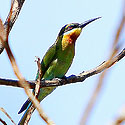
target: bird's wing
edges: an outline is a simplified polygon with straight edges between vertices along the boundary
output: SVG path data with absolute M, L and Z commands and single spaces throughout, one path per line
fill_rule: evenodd
M 48 68 L 50 63 L 52 62 L 54 57 L 55 57 L 56 49 L 56 44 L 53 44 L 48 50 L 42 60 L 41 65 L 41 79 L 42 77 Z M 19 115 L 21 113 L 26 109 L 30 102 L 29 98 L 23 105 L 18 113 Z M 37 72 L 36 80 L 38 78 L 39 72 Z
M 53 60 L 55 56 L 56 52 L 56 44 L 54 43 L 48 50 L 44 56 L 41 62 L 41 79 L 47 70 L 50 64 Z M 40 73 L 37 73 L 36 80 L 38 78 L 38 74 Z

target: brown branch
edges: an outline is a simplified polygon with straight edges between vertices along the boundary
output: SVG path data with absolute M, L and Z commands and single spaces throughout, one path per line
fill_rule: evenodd
M 40 106 L 39 102 L 33 94 L 34 93 L 30 92 L 28 84 L 26 84 L 27 82 L 22 75 L 18 67 L 15 59 L 11 50 L 9 46 L 8 40 L 9 30 L 9 26 L 6 32 L 6 38 L 4 41 L 4 36 L 1 35 L 0 38 L 0 42 L 2 42 L 2 44 L 3 44 L 9 59 L 12 66 L 14 72 L 16 76 L 19 80 L 18 84 L 23 87 L 25 92 L 28 96 L 30 100 L 31 100 L 33 104 L 36 108 L 39 113 L 39 114 L 44 121 L 48 124 L 52 123 L 51 122 L 49 118 L 48 120 L 48 118 L 44 113 L 41 107 Z M 1 25 L 0 29 L 3 29 L 0 31 L 4 33 L 5 32 L 4 27 L 1 20 L 0 21 L 0 27 Z
M 99 80 L 95 89 L 94 92 L 93 92 L 89 102 L 88 103 L 86 108 L 83 114 L 81 121 L 81 125 L 86 124 L 87 121 L 94 106 L 97 98 L 98 98 L 99 95 L 101 90 L 104 83 L 105 82 L 103 82 L 107 72 L 106 71 L 106 70 L 100 75 Z M 123 7 L 123 10 L 122 19 L 120 24 L 117 30 L 117 31 L 114 41 L 113 40 L 112 50 L 109 57 L 109 61 L 112 60 L 112 59 L 117 53 L 120 47 L 118 45 L 120 35 L 122 30 L 125 23 L 125 11 Z M 124 50 L 125 52 L 125 49 Z
M 14 125 L 16 125 L 16 124 L 10 116 L 4 109 L 0 107 L 0 111 L 2 111 L 11 121 Z M 3 123 L 3 124 L 7 125 L 4 120 Z M 2 123 L 2 118 L 1 121 Z
M 118 118 L 117 119 L 113 125 L 122 125 L 123 122 L 124 124 L 125 120 L 125 116 L 121 116 Z
M 4 125 L 7 125 L 5 121 L 0 118 L 0 122 Z
M 10 11 L 6 20 L 4 24 L 4 27 L 5 31 L 6 31 L 9 33 L 11 30 L 14 24 L 17 19 L 22 7 L 25 0 L 12 0 L 11 5 Z M 0 40 L 0 54 L 3 52 L 4 48 L 4 46 Z M 7 31 L 8 30 L 9 28 L 9 31 Z
M 77 76 L 73 75 L 70 76 L 65 79 L 57 79 L 49 80 L 41 81 L 41 83 L 40 87 L 45 87 L 60 86 L 73 83 L 81 82 L 85 80 L 85 79 L 90 77 L 91 76 L 95 75 L 102 72 L 115 64 L 122 59 L 125 55 L 125 47 L 117 56 L 110 60 L 106 61 L 105 61 L 101 64 L 95 68 L 91 69 L 92 70 L 85 71 L 82 73 L 81 73 L 78 75 Z M 4 79 L 0 78 L 0 85 L 3 85 L 17 87 L 23 87 L 18 84 L 18 80 Z M 32 90 L 33 88 L 34 90 L 36 83 L 36 81 L 26 81 L 28 82 L 23 84 L 28 84 Z
M 35 94 L 34 94 L 37 99 L 40 91 L 40 87 L 41 73 L 41 66 L 40 59 L 41 58 L 37 57 L 37 60 L 36 60 L 38 68 L 38 77 L 36 81 L 38 81 L 36 83 L 35 90 Z
M 34 93 L 34 94 L 37 99 L 40 91 L 40 85 L 41 73 L 41 69 L 40 58 L 39 57 L 35 57 L 38 58 L 36 60 L 38 68 L 38 77 L 36 81 L 35 89 L 33 90 L 35 90 Z M 34 110 L 35 109 L 33 103 L 29 109 L 28 108 L 28 113 L 26 117 L 24 125 L 25 123 L 27 125 L 29 122 L 32 114 Z
M 125 107 L 123 107 L 119 110 L 121 111 L 118 111 L 118 115 L 109 123 L 112 125 L 120 125 L 124 124 L 125 120 Z

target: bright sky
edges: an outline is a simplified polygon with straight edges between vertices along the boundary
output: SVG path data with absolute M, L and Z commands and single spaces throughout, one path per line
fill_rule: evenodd
M 20 14 L 18 19 L 15 24 L 10 34 L 9 41 L 19 67 L 22 73 L 27 80 L 34 80 L 36 75 L 37 67 L 36 63 L 34 62 L 35 56 L 39 56 L 41 60 L 45 53 L 55 40 L 61 27 L 68 23 L 76 22 L 80 23 L 95 17 L 102 16 L 102 18 L 92 23 L 85 28 L 80 36 L 77 41 L 76 46 L 76 54 L 72 65 L 66 75 L 67 76 L 74 74 L 79 74 L 80 72 L 88 70 L 95 67 L 107 59 L 111 49 L 112 42 L 113 42 L 116 31 L 121 19 L 121 14 L 123 6 L 123 0 L 65 0 L 61 1 L 57 0 L 40 0 L 30 1 L 26 0 Z M 62 87 L 58 87 L 54 92 L 41 102 L 42 107 L 47 115 L 58 125 L 79 125 L 83 112 L 86 106 L 97 83 L 99 75 L 97 75 L 87 79 L 82 83 L 67 85 Z M 125 105 L 125 88 L 124 77 L 125 71 L 124 69 L 125 59 L 123 59 L 110 69 L 106 76 L 105 84 L 97 101 L 94 109 L 87 124 L 88 125 L 104 125 L 110 123 L 119 114 L 119 110 Z M 1 86 L 0 89 L 0 107 L 3 107 L 10 115 L 17 124 L 22 115 L 17 114 L 20 108 L 27 98 L 26 94 L 25 94 L 23 89 L 11 87 Z M 5 51 L 0 56 L 0 78 L 7 78 L 16 79 Z M 5 0 L 0 0 L 0 16 L 3 21 L 6 19 L 10 6 L 11 1 Z M 41 119 L 36 111 L 34 113 L 30 122 L 30 125 L 39 124 L 45 124 Z M 10 120 L 2 113 L 0 111 L 0 117 L 4 120 L 9 124 L 11 124 Z M 125 45 L 125 36 L 122 35 L 120 40 L 123 49 Z

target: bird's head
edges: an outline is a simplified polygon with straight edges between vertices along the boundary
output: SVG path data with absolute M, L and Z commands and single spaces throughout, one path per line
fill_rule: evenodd
M 64 39 L 65 37 L 65 40 L 71 42 L 71 43 L 75 43 L 76 40 L 79 36 L 83 28 L 90 23 L 102 17 L 96 17 L 98 18 L 91 19 L 84 22 L 80 24 L 78 23 L 74 23 L 68 24 L 63 27 L 62 28 L 60 31 L 58 36 L 61 37 L 62 35 Z

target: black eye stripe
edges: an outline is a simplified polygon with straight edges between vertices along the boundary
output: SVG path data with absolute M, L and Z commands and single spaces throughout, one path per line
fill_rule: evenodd
M 80 25 L 77 23 L 71 23 L 73 24 L 66 25 L 63 27 L 62 28 L 60 31 L 59 36 L 63 35 L 64 33 L 78 27 Z
M 71 29 L 79 27 L 78 26 L 78 24 L 72 24 L 66 28 L 68 29 L 66 30 L 71 30 Z

